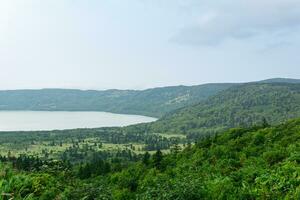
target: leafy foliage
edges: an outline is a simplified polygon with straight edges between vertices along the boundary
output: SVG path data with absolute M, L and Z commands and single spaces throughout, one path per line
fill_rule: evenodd
M 289 119 L 300 117 L 300 84 L 278 83 L 253 83 L 249 84 L 245 84 L 233 87 L 218 94 L 196 105 L 186 107 L 170 113 L 158 121 L 151 124 L 152 132 L 159 132 L 182 133 L 186 134 L 190 138 L 196 138 L 216 133 L 229 128 L 238 127 L 247 127 L 264 123 L 265 125 L 269 124 L 276 124 Z
M 11 149 L 25 149 L 26 153 L 29 147 L 43 145 L 60 148 L 66 146 L 62 152 L 49 152 L 44 149 L 42 155 L 34 155 L 22 154 L 15 157 L 10 150 L 5 156 L 0 156 L 0 199 L 125 199 L 192 199 L 300 199 L 300 119 L 295 119 L 284 123 L 288 118 L 300 117 L 300 84 L 292 83 L 281 83 L 276 79 L 262 82 L 234 86 L 193 106 L 181 108 L 168 114 L 156 123 L 142 124 L 120 128 L 83 129 L 59 131 L 31 132 L 4 132 L 0 134 L 0 140 L 1 148 L 7 147 Z M 108 151 L 101 149 L 109 143 L 114 145 L 121 144 L 127 148 Z M 134 144 L 139 144 L 145 153 L 136 153 Z M 187 138 L 175 137 L 171 135 L 186 134 Z M 151 90 L 148 90 L 150 99 L 155 99 Z M 190 101 L 186 99 L 182 102 L 176 98 L 176 104 Z M 169 149 L 171 153 L 165 154 L 164 149 Z M 162 136 L 162 133 L 170 133 L 168 137 Z M 195 138 L 199 138 L 198 142 L 192 143 Z M 167 98 L 163 97 L 163 102 L 174 95 Z M 283 80 L 289 82 L 293 80 Z
M 237 128 L 200 140 L 195 146 L 187 146 L 183 151 L 169 154 L 163 154 L 159 151 L 152 155 L 146 154 L 138 161 L 114 170 L 117 163 L 95 160 L 88 164 L 81 165 L 75 165 L 71 168 L 67 167 L 56 168 L 55 164 L 42 167 L 36 171 L 32 170 L 15 170 L 8 164 L 2 164 L 0 168 L 0 192 L 4 195 L 11 195 L 16 199 L 180 199 L 285 199 L 300 199 L 300 118 L 277 126 L 257 126 L 249 128 Z

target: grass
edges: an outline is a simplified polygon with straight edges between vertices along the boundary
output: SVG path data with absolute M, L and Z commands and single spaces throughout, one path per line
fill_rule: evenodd
M 186 135 L 180 134 L 174 134 L 160 133 L 153 133 L 156 135 L 164 137 L 169 139 L 172 138 L 186 139 Z
M 3 156 L 18 156 L 22 154 L 37 156 L 42 158 L 48 156 L 47 158 L 58 158 L 60 154 L 69 148 L 73 146 L 72 140 L 66 139 L 67 140 L 56 142 L 58 141 L 53 142 L 40 140 L 41 141 L 34 141 L 34 143 L 22 142 L 18 143 L 2 143 L 0 146 L 0 155 Z M 137 154 L 142 154 L 146 152 L 144 150 L 145 144 L 141 143 L 135 143 L 119 144 L 107 143 L 95 137 L 90 137 L 83 140 L 79 140 L 75 142 L 81 148 L 86 148 L 84 147 L 92 148 L 97 151 L 117 151 L 128 150 L 128 149 Z M 155 133 L 155 134 L 169 139 L 174 138 L 185 139 L 186 135 L 176 134 L 171 134 Z M 162 150 L 163 153 L 169 153 L 171 150 Z M 150 151 L 151 155 L 157 151 Z M 183 148 L 183 145 L 178 145 L 182 148 Z
M 9 153 L 10 155 L 11 156 L 17 156 L 23 154 L 25 154 L 33 156 L 43 157 L 44 156 L 46 152 L 50 154 L 51 158 L 55 158 L 58 154 L 63 152 L 68 148 L 72 146 L 72 143 L 68 141 L 69 142 L 62 142 L 60 146 L 60 144 L 53 145 L 52 146 L 50 142 L 40 142 L 33 144 L 28 145 L 26 144 L 10 144 L 12 143 L 1 144 L 0 149 L 0 155 L 3 156 L 8 156 Z M 92 148 L 98 151 L 109 151 L 124 150 L 129 149 L 138 154 L 145 153 L 145 151 L 143 151 L 144 144 L 135 143 L 129 144 L 120 144 L 106 143 L 102 143 L 102 147 L 100 149 L 99 147 L 100 141 L 96 138 L 89 138 L 84 140 L 84 142 L 80 142 L 78 143 L 79 147 L 83 148 L 86 146 L 92 146 Z M 97 144 L 97 146 L 95 146 L 95 141 Z

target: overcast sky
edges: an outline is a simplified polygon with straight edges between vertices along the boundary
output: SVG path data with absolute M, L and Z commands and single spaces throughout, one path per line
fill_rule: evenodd
M 0 0 L 0 89 L 41 88 L 66 88 L 99 89 L 117 88 L 124 89 L 138 89 L 161 86 L 182 84 L 187 85 L 199 84 L 211 82 L 243 82 L 278 77 L 300 78 L 300 0 L 220 0 L 216 1 L 208 0 Z

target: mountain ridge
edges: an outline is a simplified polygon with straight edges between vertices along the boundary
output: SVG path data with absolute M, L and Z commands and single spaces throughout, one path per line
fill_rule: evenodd
M 58 88 L 31 89 L 15 90 L 0 90 L 0 110 L 22 110 L 45 111 L 97 111 L 110 112 L 124 114 L 132 114 L 143 115 L 160 118 L 166 114 L 187 106 L 196 104 L 206 99 L 234 86 L 242 85 L 248 83 L 207 83 L 202 85 L 186 86 L 182 85 L 153 88 L 142 90 L 121 90 L 117 89 L 101 90 L 62 89 Z M 300 83 L 300 79 L 274 78 L 250 83 L 270 83 L 274 82 L 291 83 Z
M 0 91 L 0 110 L 14 110 L 59 111 L 102 111 L 126 114 L 136 114 L 145 115 L 153 117 L 160 117 L 171 110 L 200 101 L 206 98 L 232 86 L 232 84 L 208 84 L 210 85 L 188 86 L 175 86 L 149 89 L 140 91 L 134 90 L 107 90 L 103 91 L 89 90 L 65 89 L 52 89 L 30 90 L 10 90 Z

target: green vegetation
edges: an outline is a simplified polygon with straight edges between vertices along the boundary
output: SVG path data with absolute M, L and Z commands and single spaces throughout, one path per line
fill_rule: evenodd
M 277 126 L 265 126 L 246 128 L 235 128 L 220 134 L 203 139 L 193 146 L 188 146 L 181 152 L 175 151 L 169 154 L 163 154 L 160 150 L 152 155 L 146 153 L 135 161 L 131 162 L 122 162 L 112 159 L 106 161 L 96 158 L 85 164 L 70 165 L 63 162 L 43 161 L 28 157 L 22 157 L 18 159 L 2 158 L 3 163 L 0 168 L 0 191 L 4 200 L 13 196 L 16 199 L 193 199 L 300 199 L 300 118 Z
M 5 156 L 18 156 L 23 155 L 36 156 L 43 160 L 52 159 L 68 161 L 74 163 L 90 161 L 94 154 L 101 154 L 102 160 L 112 156 L 122 155 L 124 152 L 133 156 L 144 153 L 147 151 L 154 152 L 158 149 L 168 152 L 172 148 L 177 145 L 182 147 L 188 143 L 188 142 L 183 135 L 175 135 L 153 134 L 144 132 L 145 128 L 145 123 L 138 126 L 131 126 L 123 128 L 111 128 L 89 129 L 77 129 L 73 130 L 51 131 L 13 132 L 0 132 L 0 155 Z
M 116 113 L 133 114 L 143 115 L 155 117 L 160 117 L 169 112 L 190 105 L 196 104 L 229 88 L 241 84 L 225 83 L 216 83 L 193 86 L 181 86 L 165 87 L 142 90 L 108 90 L 104 91 L 88 90 L 53 89 L 31 90 L 22 90 L 0 91 L 0 110 L 26 110 L 49 111 L 104 111 Z M 300 80 L 296 79 L 289 79 L 278 78 L 274 79 L 270 79 L 258 82 L 261 83 L 300 83 Z
M 117 113 L 136 114 L 156 117 L 160 117 L 167 112 L 189 105 L 196 103 L 209 97 L 232 86 L 233 84 L 226 83 L 224 84 L 208 84 L 196 86 L 180 86 L 156 88 L 139 91 L 135 90 L 115 90 L 97 91 L 91 90 L 87 91 L 79 90 L 55 89 L 31 90 L 0 91 L 0 110 L 31 110 L 54 111 L 104 111 Z
M 271 199 L 300 199 L 300 85 L 295 80 L 273 79 L 258 83 L 238 84 L 227 89 L 218 87 L 202 93 L 194 91 L 194 95 L 186 95 L 186 87 L 179 87 L 171 92 L 170 88 L 164 88 L 142 91 L 143 95 L 134 98 L 116 105 L 115 109 L 120 109 L 126 112 L 139 112 L 146 107 L 145 112 L 156 112 L 159 107 L 164 108 L 157 115 L 172 111 L 156 122 L 119 128 L 80 129 L 56 131 L 12 132 L 0 132 L 0 199 L 121 199 L 167 199 L 187 200 L 202 199 Z M 70 97 L 67 90 L 65 98 L 57 89 L 36 91 L 39 98 L 32 100 L 33 109 L 65 109 L 62 99 L 68 100 Z M 87 109 L 79 103 L 87 101 L 86 106 L 94 105 L 82 96 L 73 94 L 69 109 L 75 109 L 72 104 Z M 108 96 L 120 96 L 119 91 L 106 91 Z M 9 105 L 20 105 L 20 110 L 26 103 L 22 104 L 16 100 Z M 19 91 L 10 93 L 6 100 L 12 97 Z M 3 99 L 0 94 L 1 105 L 6 105 Z M 45 92 L 42 102 L 40 92 Z M 166 102 L 172 102 L 169 107 L 165 107 Z M 129 93 L 137 91 L 122 91 L 121 93 Z M 23 100 L 24 94 L 19 98 L 14 96 L 14 98 Z M 105 101 L 110 101 L 112 97 L 106 97 Z M 197 99 L 201 101 L 191 106 Z M 49 104 L 43 104 L 49 101 L 54 101 Z M 218 90 L 223 90 L 212 96 Z M 97 91 L 85 91 L 93 93 Z M 182 89 L 183 93 L 177 92 Z M 81 91 L 71 91 L 76 93 Z
M 296 79 L 284 78 L 271 78 L 273 79 L 268 79 L 260 81 L 257 82 L 260 83 L 295 83 L 299 84 L 300 83 L 300 79 Z
M 259 124 L 265 119 L 268 123 L 275 124 L 279 123 L 288 119 L 300 117 L 300 84 L 280 83 L 252 83 L 232 87 L 196 105 L 183 108 L 172 112 L 150 125 L 152 132 L 160 132 L 164 133 L 168 132 L 172 134 L 176 133 L 185 134 L 188 138 L 193 139 L 209 135 L 235 127 L 245 127 Z

